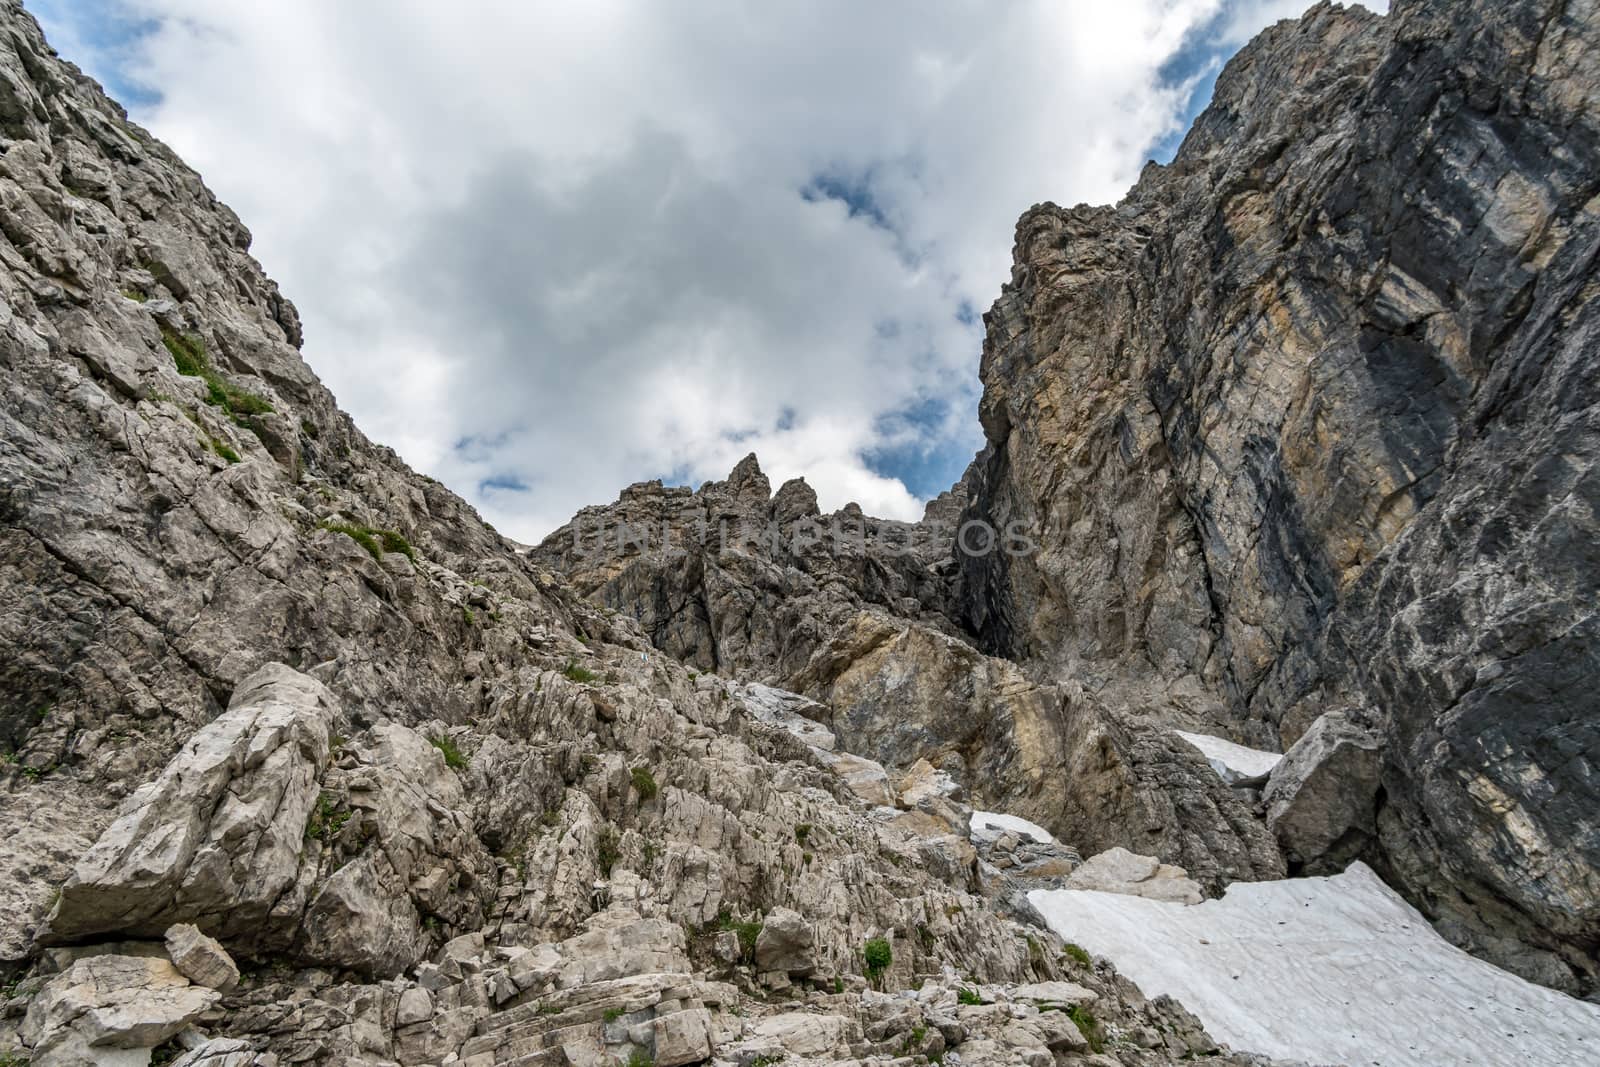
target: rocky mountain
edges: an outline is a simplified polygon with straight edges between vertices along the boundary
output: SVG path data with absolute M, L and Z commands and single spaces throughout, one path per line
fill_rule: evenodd
M 779 551 L 701 552 L 684 515 L 715 525 L 721 491 L 633 486 L 617 506 L 586 513 L 535 553 L 600 602 L 641 618 L 657 646 L 711 668 L 753 673 L 822 701 L 849 743 L 893 766 L 923 757 L 969 781 L 985 803 L 1019 811 L 1092 850 L 1124 844 L 1187 867 L 1213 889 L 1233 879 L 1335 870 L 1362 855 L 1464 945 L 1532 979 L 1574 991 L 1593 988 L 1600 933 L 1600 805 L 1590 767 L 1600 750 L 1600 711 L 1586 681 L 1597 669 L 1595 263 L 1598 132 L 1594 12 L 1556 4 L 1398 5 L 1388 18 L 1327 4 L 1268 30 L 1233 59 L 1171 166 L 1152 165 L 1116 207 L 1033 207 L 1019 222 L 1012 279 L 986 318 L 981 415 L 988 444 L 960 484 L 909 530 L 866 521 L 866 550 L 790 552 L 797 515 L 827 534 L 863 523 L 859 515 L 820 516 L 801 486 L 746 486 L 746 524 L 775 523 Z M 1305 739 L 1296 767 L 1337 759 L 1341 797 L 1313 830 L 1274 817 L 1284 856 L 1170 737 L 1176 725 L 1283 752 Z M 598 534 L 637 526 L 648 513 L 657 551 Z M 967 551 L 1010 532 L 1027 550 Z M 660 552 L 662 523 L 694 552 Z M 572 537 L 587 522 L 593 544 L 575 558 Z M 1296 791 L 1279 784 L 1279 815 Z M 751 617 L 771 627 L 751 641 Z
M 1182 1004 L 1139 988 L 1044 924 L 1029 891 L 1093 891 L 1186 907 L 1231 885 L 1370 865 L 1459 944 L 1536 982 L 1591 994 L 1600 934 L 1596 671 L 1597 252 L 1600 248 L 1600 18 L 1591 3 L 1398 3 L 1386 18 L 1324 4 L 1265 33 L 1236 56 L 1171 166 L 1152 166 L 1115 208 L 1036 206 L 1019 223 L 1013 277 L 986 318 L 982 454 L 918 524 L 823 513 L 803 480 L 773 490 L 754 457 L 697 490 L 641 483 L 525 551 L 352 425 L 301 358 L 299 315 L 249 255 L 250 233 L 187 167 L 50 47 L 18 0 L 0 0 L 0 915 L 0 1062 L 75 1064 L 885 1064 L 1266 1063 L 1223 1047 Z

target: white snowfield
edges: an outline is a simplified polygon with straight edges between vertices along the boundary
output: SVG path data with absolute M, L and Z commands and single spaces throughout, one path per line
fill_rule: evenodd
M 1230 782 L 1243 778 L 1251 778 L 1269 774 L 1283 757 L 1280 753 L 1250 748 L 1210 735 L 1172 731 L 1200 751 L 1224 780 Z
M 1054 838 L 1050 833 L 1037 825 L 1022 818 L 1001 813 L 973 811 L 970 820 L 970 832 L 973 837 L 985 840 L 995 840 L 1008 831 L 1028 834 L 1040 843 L 1054 843 Z
M 1536 986 L 1454 948 L 1364 864 L 1356 863 L 1339 876 L 1233 884 L 1222 898 L 1188 906 L 1105 892 L 1064 890 L 1034 891 L 1028 897 L 1057 934 L 1109 959 L 1147 995 L 1171 994 L 1202 1020 L 1213 1037 L 1236 1049 L 1288 1060 L 1359 1067 L 1535 1067 L 1600 1064 L 1600 1007 Z

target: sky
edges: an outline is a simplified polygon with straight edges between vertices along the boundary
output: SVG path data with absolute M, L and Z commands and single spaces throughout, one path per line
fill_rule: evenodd
M 1169 160 L 1227 58 L 1265 24 L 1300 13 L 1304 0 L 877 0 L 503 2 L 487 0 L 26 0 L 58 51 L 99 79 L 139 122 L 173 147 L 253 231 L 254 253 L 302 312 L 305 357 L 367 434 L 461 493 L 504 532 L 530 543 L 633 481 L 719 479 L 752 450 L 775 483 L 803 474 L 828 510 L 855 500 L 870 514 L 909 519 L 958 478 L 983 441 L 976 417 L 983 314 L 1008 278 L 1015 219 L 1034 202 L 1115 202 L 1149 159 Z

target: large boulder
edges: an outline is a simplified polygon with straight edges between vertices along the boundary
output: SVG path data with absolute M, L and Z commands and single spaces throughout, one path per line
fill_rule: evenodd
M 1188 904 L 1198 904 L 1203 898 L 1200 886 L 1187 876 L 1183 868 L 1162 863 L 1155 857 L 1138 855 L 1119 847 L 1093 856 L 1066 879 L 1066 889 L 1088 890 L 1144 897 L 1151 899 Z
M 219 936 L 258 942 L 292 926 L 306 823 L 318 798 L 318 781 L 328 762 L 330 725 L 337 713 L 337 701 L 321 683 L 282 664 L 267 664 L 248 677 L 235 692 L 228 710 L 189 740 L 156 779 L 131 794 L 114 822 L 77 864 L 48 920 L 48 938 L 63 942 L 111 932 L 158 938 L 175 922 L 194 922 Z
M 1269 823 L 1290 861 L 1318 873 L 1343 866 L 1375 832 L 1375 804 L 1383 767 L 1382 733 L 1338 710 L 1321 715 L 1271 772 L 1264 795 Z
M 482 918 L 482 894 L 493 886 L 494 864 L 473 828 L 462 786 L 438 748 L 419 732 L 392 723 L 374 727 L 359 745 L 345 742 L 338 767 L 329 769 L 330 733 L 341 712 L 334 697 L 321 683 L 282 664 L 268 664 L 240 684 L 228 711 L 193 736 L 155 780 L 132 794 L 115 821 L 78 863 L 49 919 L 47 940 L 61 943 L 109 933 L 135 937 L 161 937 L 177 923 L 185 960 L 208 956 L 196 937 L 216 937 L 239 951 L 276 954 L 375 975 L 396 974 L 426 955 L 440 921 L 459 926 Z M 204 974 L 226 984 L 226 968 L 207 966 Z
M 149 1063 L 149 1051 L 185 1028 L 220 999 L 220 992 L 192 984 L 169 962 L 160 958 L 102 955 L 78 960 L 66 971 L 51 980 L 31 1002 L 19 1034 L 31 1050 L 31 1062 L 39 1067 L 79 1067 Z
M 815 932 L 802 916 L 787 908 L 777 907 L 766 915 L 754 948 L 756 968 L 762 972 L 784 972 L 792 975 L 809 973 L 816 967 L 812 951 Z

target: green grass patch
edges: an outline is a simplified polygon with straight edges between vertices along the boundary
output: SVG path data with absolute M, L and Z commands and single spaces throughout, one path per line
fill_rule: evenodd
M 1083 948 L 1075 943 L 1066 943 L 1063 948 L 1063 955 L 1080 965 L 1087 967 L 1092 965 L 1092 959 L 1089 953 Z
M 207 435 L 203 442 L 208 449 L 231 465 L 242 461 L 240 454 L 228 444 L 215 437 Z
M 1074 1004 L 1067 1009 L 1067 1015 L 1073 1021 L 1088 1044 L 1091 1052 L 1096 1053 L 1103 1051 L 1105 1044 L 1105 1038 L 1099 1022 L 1090 1009 L 1082 1005 Z
M 633 787 L 638 794 L 642 803 L 649 802 L 658 794 L 658 787 L 650 769 L 644 765 L 632 769 L 631 776 Z
M 207 386 L 206 401 L 209 405 L 223 409 L 240 425 L 249 427 L 251 417 L 272 413 L 275 409 L 265 398 L 238 387 L 229 382 L 212 367 L 205 351 L 203 340 L 196 334 L 182 334 L 168 326 L 161 325 L 162 342 L 173 359 L 175 367 L 181 375 L 201 378 Z
M 794 831 L 796 842 L 802 846 L 806 844 L 809 835 L 812 829 L 812 825 L 808 823 L 799 823 L 794 826 Z
M 468 758 L 448 735 L 429 736 L 430 743 L 443 755 L 447 766 L 455 770 L 463 770 L 467 768 L 470 762 Z
M 579 665 L 575 661 L 569 660 L 562 671 L 563 675 L 570 680 L 581 683 L 591 683 L 598 680 L 599 675 Z
M 380 560 L 386 551 L 399 552 L 415 563 L 418 558 L 414 548 L 405 537 L 396 531 L 340 522 L 324 521 L 321 528 L 351 537 L 376 560 Z
M 966 986 L 962 986 L 957 988 L 957 999 L 959 1004 L 964 1005 L 971 1006 L 982 1005 L 982 1000 L 978 990 Z

